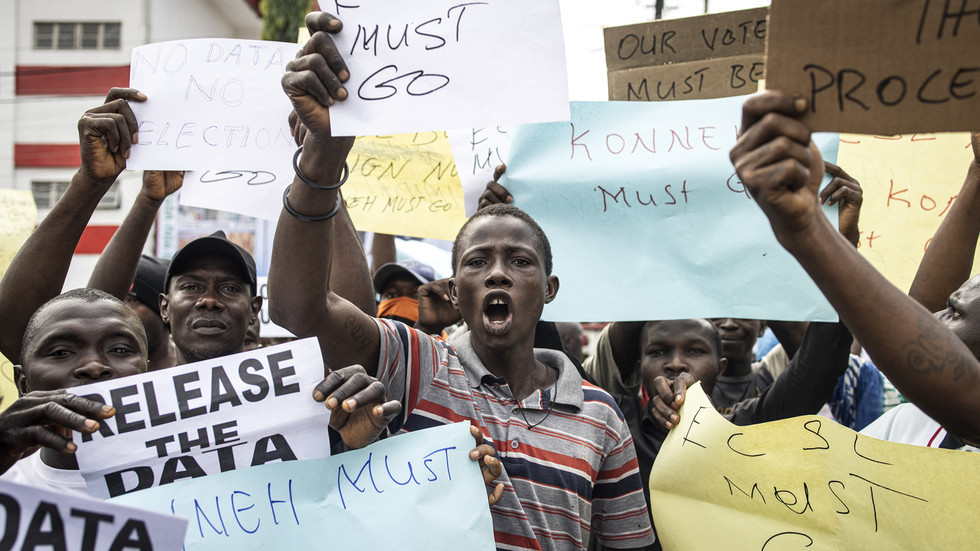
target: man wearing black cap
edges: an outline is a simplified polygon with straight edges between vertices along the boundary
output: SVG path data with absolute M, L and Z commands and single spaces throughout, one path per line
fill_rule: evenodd
M 226 238 L 224 232 L 218 231 L 211 235 L 193 240 L 178 251 L 171 261 L 165 282 L 166 293 L 160 297 L 160 310 L 163 321 L 169 325 L 177 353 L 177 365 L 223 356 L 242 351 L 248 326 L 256 320 L 262 304 L 262 298 L 257 293 L 255 262 L 249 253 Z

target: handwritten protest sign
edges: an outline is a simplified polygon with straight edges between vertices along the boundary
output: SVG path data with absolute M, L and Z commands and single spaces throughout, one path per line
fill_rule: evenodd
M 761 53 L 741 56 L 610 72 L 608 78 L 610 100 L 633 101 L 653 101 L 687 99 L 706 99 L 750 94 L 757 92 L 759 83 L 764 77 L 765 60 Z
M 903 549 L 911 544 L 936 549 L 973 549 L 979 535 L 973 505 L 980 496 L 977 485 L 972 483 L 980 474 L 980 459 L 975 454 L 890 443 L 858 434 L 821 416 L 806 416 L 745 427 L 734 426 L 719 416 L 698 384 L 688 389 L 677 427 L 670 432 L 658 455 L 650 478 L 650 500 L 659 538 L 667 550 L 730 549 L 734 541 L 739 549 Z M 704 529 L 705 518 L 711 518 L 711 530 Z
M 16 254 L 34 229 L 37 216 L 37 211 L 31 192 L 23 190 L 0 189 L 0 278 L 4 274 Z M 0 355 L 0 397 L 4 397 L 0 403 L 0 412 L 18 398 L 18 392 L 13 380 L 12 364 Z
M 177 483 L 123 496 L 112 501 L 141 506 L 190 518 L 184 547 L 187 551 L 200 550 L 282 549 L 287 541 L 289 549 L 319 549 L 494 550 L 494 542 L 486 490 L 478 464 L 467 457 L 474 444 L 466 422 L 419 431 L 383 440 L 366 448 L 323 459 L 265 465 Z
M 463 190 L 466 217 L 471 216 L 478 209 L 480 197 L 486 188 L 487 183 L 493 179 L 494 170 L 506 159 L 507 131 L 501 126 L 469 129 L 469 131 L 451 131 L 447 133 Z
M 287 62 L 294 57 L 300 45 L 266 41 L 226 39 L 192 39 L 151 44 L 134 48 L 130 67 L 130 85 L 148 96 L 146 103 L 130 102 L 139 123 L 139 143 L 133 147 L 127 166 L 132 169 L 196 170 L 269 170 L 269 166 L 278 166 L 274 160 L 288 159 L 295 147 L 286 121 L 292 105 L 279 84 Z
M 266 220 L 277 221 L 282 210 L 282 195 L 286 186 L 293 182 L 294 172 L 291 163 L 291 154 L 268 158 L 264 168 L 256 170 L 229 170 L 215 169 L 186 172 L 179 200 L 181 205 L 233 212 Z
M 764 53 L 767 28 L 767 8 L 763 8 L 605 28 L 604 34 L 609 96 L 609 100 L 646 101 L 717 98 L 754 93 L 764 75 L 765 64 Z
M 908 290 L 926 248 L 939 225 L 950 209 L 964 181 L 967 169 L 973 157 L 969 133 L 946 134 L 910 134 L 895 136 L 842 135 L 838 159 L 841 166 L 863 186 L 863 202 L 861 212 L 861 237 L 859 252 L 894 284 L 904 291 Z M 975 263 L 971 274 L 980 273 L 980 263 Z
M 359 137 L 347 159 L 350 175 L 342 190 L 351 218 L 358 230 L 408 236 L 453 239 L 466 218 L 461 187 L 446 132 L 419 132 L 389 136 Z
M 194 478 L 272 462 L 326 457 L 330 452 L 327 430 L 329 411 L 311 398 L 312 388 L 324 378 L 322 358 L 316 339 L 312 338 L 130 377 L 77 387 L 73 392 L 115 406 L 116 416 L 103 421 L 95 435 L 74 434 L 79 466 L 92 496 L 111 497 L 187 478 Z
M 890 134 L 908 132 L 971 131 L 980 117 L 980 67 L 976 53 L 980 48 L 980 25 L 977 2 L 950 3 L 927 0 L 871 0 L 860 2 L 837 0 L 814 2 L 806 0 L 774 0 L 771 5 L 767 88 L 797 92 L 807 97 L 809 109 L 804 119 L 813 130 Z
M 833 320 L 837 316 L 805 272 L 776 241 L 767 220 L 738 179 L 728 157 L 741 116 L 741 97 L 681 102 L 638 102 L 572 103 L 572 122 L 511 127 L 510 160 L 501 183 L 514 195 L 514 204 L 527 211 L 547 232 L 554 254 L 554 272 L 562 282 L 559 295 L 545 310 L 545 319 L 575 321 L 641 320 L 698 317 L 731 317 L 796 320 Z M 829 161 L 836 157 L 837 135 L 819 135 L 815 138 Z
M 609 71 L 743 55 L 764 53 L 767 28 L 766 22 L 768 7 L 759 8 L 692 17 L 669 19 L 605 28 L 604 33 L 606 64 Z
M 482 2 L 461 2 L 457 0 L 422 0 L 411 2 L 364 0 L 357 3 L 322 0 L 321 9 L 339 15 L 345 29 L 333 37 L 349 67 L 351 78 L 345 85 L 351 96 L 331 111 L 331 131 L 336 135 L 373 135 L 471 127 L 483 125 L 568 120 L 568 94 L 562 31 L 557 0 L 497 0 Z
M 106 551 L 128 549 L 138 549 L 164 551 L 176 551 L 180 549 L 188 520 L 140 509 L 64 493 L 58 493 L 35 487 L 21 485 L 0 480 L 0 507 L 3 511 L 2 533 L 0 537 L 0 548 L 21 550 L 42 548 L 77 551 Z

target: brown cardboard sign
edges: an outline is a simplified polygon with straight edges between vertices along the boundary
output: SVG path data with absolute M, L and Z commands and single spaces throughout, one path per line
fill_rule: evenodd
M 807 97 L 809 110 L 804 118 L 813 130 L 882 134 L 975 130 L 980 124 L 980 0 L 773 0 L 770 11 L 769 39 L 767 53 L 767 88 L 792 91 Z
M 764 56 L 760 53 L 739 56 L 614 71 L 608 73 L 609 99 L 627 101 L 659 101 L 716 98 L 750 94 L 758 91 L 758 81 L 764 78 Z
M 764 52 L 767 29 L 766 17 L 768 8 L 759 8 L 701 16 L 658 21 L 608 28 L 604 29 L 604 35 L 607 71 L 611 72 L 624 69 L 651 66 Z

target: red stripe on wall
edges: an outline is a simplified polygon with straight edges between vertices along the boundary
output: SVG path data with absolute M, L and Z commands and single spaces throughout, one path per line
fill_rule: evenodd
M 84 231 L 75 250 L 75 254 L 101 254 L 119 226 L 92 226 L 87 226 Z
M 52 167 L 61 168 L 76 168 L 80 166 L 80 148 L 78 143 L 73 144 L 14 144 L 14 164 L 16 168 L 35 168 L 39 167 L 48 168 Z
M 16 95 L 105 95 L 111 87 L 128 87 L 130 65 L 109 67 L 101 66 L 92 67 L 82 66 L 16 66 Z

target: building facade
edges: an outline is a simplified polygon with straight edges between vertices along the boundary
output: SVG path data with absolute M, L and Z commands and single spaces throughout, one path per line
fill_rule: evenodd
M 101 103 L 111 86 L 128 87 L 131 49 L 144 44 L 183 39 L 216 37 L 258 39 L 262 27 L 256 0 L 35 0 L 0 0 L 0 135 L 0 188 L 33 191 L 40 222 L 63 192 L 79 165 L 77 122 L 83 112 Z M 65 289 L 84 286 L 101 251 L 124 218 L 141 186 L 141 174 L 128 170 L 121 175 L 92 218 L 78 246 Z M 156 253 L 153 236 L 146 252 Z

